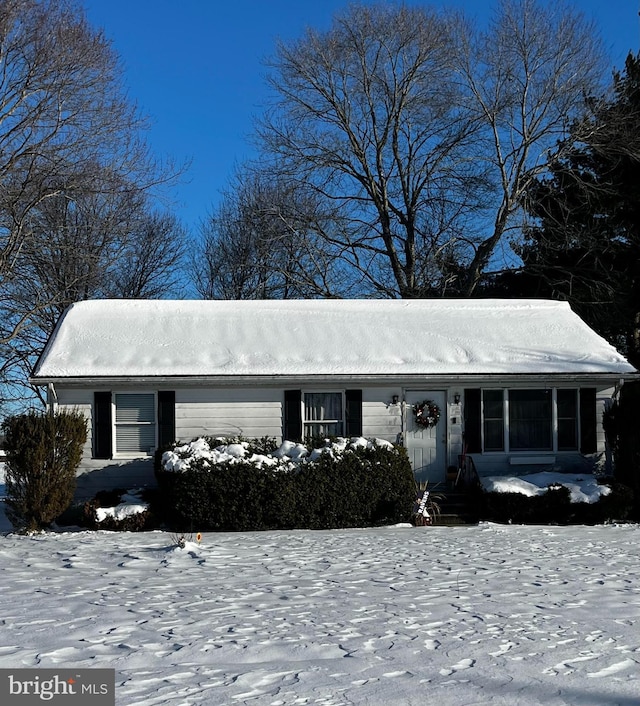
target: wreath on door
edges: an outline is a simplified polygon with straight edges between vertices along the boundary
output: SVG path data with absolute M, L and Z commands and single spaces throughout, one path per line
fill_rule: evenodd
M 426 400 L 413 406 L 413 411 L 416 425 L 425 428 L 433 428 L 438 422 L 441 415 L 440 408 L 430 400 Z

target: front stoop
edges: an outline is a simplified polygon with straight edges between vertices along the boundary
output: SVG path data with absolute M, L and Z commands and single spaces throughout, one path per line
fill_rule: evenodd
M 477 524 L 479 520 L 479 515 L 475 505 L 473 496 L 467 493 L 458 491 L 442 493 L 442 497 L 438 502 L 441 514 L 437 515 L 435 524 L 439 526 L 453 526 Z

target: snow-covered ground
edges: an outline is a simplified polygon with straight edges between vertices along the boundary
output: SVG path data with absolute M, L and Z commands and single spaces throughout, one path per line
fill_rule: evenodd
M 440 706 L 638 706 L 640 700 L 640 526 L 530 527 L 483 524 L 477 527 L 403 527 L 319 532 L 209 533 L 179 549 L 170 534 L 71 531 L 26 537 L 8 533 L 0 537 L 0 667 L 113 667 L 116 671 L 117 706 L 213 706 L 233 704 L 288 706 L 295 704 L 393 706 L 436 704 Z M 6 533 L 10 527 L 0 511 L 0 528 Z

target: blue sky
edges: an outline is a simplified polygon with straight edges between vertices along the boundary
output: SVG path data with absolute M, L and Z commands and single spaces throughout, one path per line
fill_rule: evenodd
M 236 165 L 252 155 L 250 139 L 254 117 L 260 113 L 266 97 L 264 58 L 272 54 L 277 39 L 296 39 L 308 25 L 320 29 L 327 29 L 335 12 L 347 6 L 345 0 L 128 0 L 81 0 L 91 24 L 103 28 L 123 62 L 129 95 L 152 121 L 149 139 L 153 150 L 159 157 L 171 157 L 180 162 L 190 159 L 191 165 L 182 182 L 172 191 L 175 202 L 170 206 L 188 227 L 195 228 L 218 201 Z M 611 53 L 612 65 L 621 67 L 629 50 L 638 51 L 640 41 L 639 0 L 576 0 L 573 4 L 596 22 Z M 493 3 L 488 0 L 454 0 L 450 4 L 483 21 Z

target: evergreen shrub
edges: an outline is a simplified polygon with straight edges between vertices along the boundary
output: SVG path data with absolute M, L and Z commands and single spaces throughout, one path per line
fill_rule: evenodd
M 634 513 L 634 491 L 612 478 L 602 482 L 611 488 L 611 492 L 607 495 L 602 497 L 595 503 L 574 503 L 571 508 L 572 513 L 571 522 L 578 524 L 600 524 L 619 521 L 624 522 L 636 517 Z
M 633 508 L 633 492 L 627 487 L 614 481 L 605 483 L 611 487 L 611 493 L 601 496 L 596 503 L 571 503 L 570 490 L 563 486 L 552 486 L 543 494 L 530 497 L 520 493 L 508 493 L 484 492 L 482 498 L 481 519 L 501 523 L 526 524 L 600 524 L 612 521 L 625 521 L 630 518 Z
M 183 472 L 160 470 L 156 472 L 158 488 L 153 512 L 173 529 L 191 531 L 214 530 L 239 531 L 300 528 L 313 529 L 370 526 L 409 521 L 415 499 L 414 478 L 406 452 L 402 448 L 376 446 L 372 448 L 355 448 L 336 455 L 326 451 L 315 460 L 305 460 L 293 468 L 274 467 L 247 460 L 219 463 L 212 467 L 201 459 L 193 459 L 189 469 Z
M 1 426 L 5 435 L 6 467 L 5 479 L 7 515 L 14 527 L 28 531 L 36 531 L 47 527 L 71 505 L 76 487 L 76 470 L 81 460 L 83 447 L 87 438 L 87 422 L 82 412 L 63 411 L 52 414 L 33 411 L 7 418 Z
M 515 492 L 488 492 L 484 494 L 484 502 L 482 514 L 482 519 L 500 523 L 527 524 L 568 524 L 570 501 L 570 492 L 565 486 L 552 486 L 542 495 L 529 496 Z
M 638 432 L 637 411 L 640 404 L 640 382 L 633 381 L 625 383 L 621 388 L 618 397 L 603 415 L 603 422 L 608 443 L 613 455 L 614 465 L 614 474 L 617 482 L 627 487 L 633 500 L 630 516 L 637 521 L 640 520 L 640 436 Z
M 98 515 L 98 509 L 117 507 L 130 492 L 124 489 L 101 490 L 90 500 L 84 503 L 82 513 L 82 521 L 83 525 L 92 529 L 134 532 L 155 529 L 157 525 L 154 515 L 149 509 L 129 515 L 120 519 L 109 515 L 99 522 Z M 152 494 L 142 493 L 140 501 L 149 501 Z

